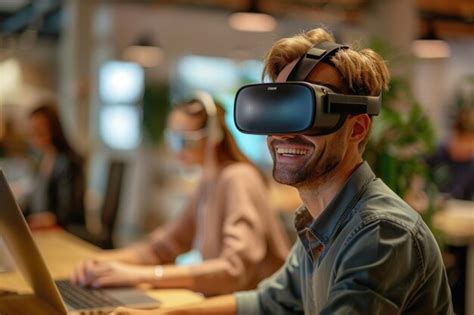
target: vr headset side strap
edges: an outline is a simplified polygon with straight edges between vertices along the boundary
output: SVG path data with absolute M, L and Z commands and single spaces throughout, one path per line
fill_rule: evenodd
M 326 112 L 329 113 L 363 114 L 378 115 L 380 111 L 381 103 L 381 94 L 377 96 L 361 96 L 355 95 L 333 94 L 331 93 L 326 95 Z
M 307 51 L 299 60 L 288 76 L 287 81 L 304 81 L 309 74 L 318 63 L 326 59 L 340 49 L 348 48 L 348 46 L 343 45 L 331 42 L 323 42 L 313 46 Z

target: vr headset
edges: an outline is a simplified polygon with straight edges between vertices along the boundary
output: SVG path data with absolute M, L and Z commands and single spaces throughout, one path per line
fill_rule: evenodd
M 324 42 L 310 48 L 299 60 L 289 75 L 286 82 L 278 83 L 269 83 L 245 85 L 239 89 L 236 95 L 234 107 L 234 118 L 236 126 L 242 133 L 263 135 L 276 134 L 293 134 L 320 135 L 332 133 L 340 128 L 349 114 L 354 115 L 361 114 L 378 115 L 381 107 L 381 95 L 377 96 L 349 95 L 336 93 L 329 88 L 321 85 L 312 84 L 304 81 L 309 74 L 318 63 L 322 61 L 329 62 L 329 58 L 341 49 L 345 49 L 349 47 L 331 42 Z

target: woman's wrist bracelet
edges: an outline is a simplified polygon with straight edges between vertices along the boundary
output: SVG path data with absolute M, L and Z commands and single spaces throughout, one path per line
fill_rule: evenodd
M 155 266 L 154 270 L 154 274 L 156 279 L 161 279 L 163 277 L 164 271 L 163 267 L 159 265 L 157 266 Z

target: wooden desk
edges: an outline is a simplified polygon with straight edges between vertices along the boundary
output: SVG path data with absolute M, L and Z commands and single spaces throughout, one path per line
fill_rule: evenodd
M 55 231 L 39 232 L 34 233 L 35 240 L 43 256 L 54 279 L 61 279 L 69 277 L 74 268 L 79 261 L 88 257 L 92 257 L 98 252 L 97 248 L 61 230 L 53 230 Z M 198 302 L 204 299 L 200 295 L 188 290 L 174 290 L 150 290 L 145 293 L 155 298 L 159 299 L 164 307 L 170 307 Z M 32 292 L 29 286 L 19 273 L 15 272 L 8 272 L 4 273 L 0 273 L 0 290 L 14 291 L 24 295 L 31 294 Z M 11 296 L 9 300 L 11 304 Z
M 451 245 L 460 246 L 467 246 L 466 279 L 466 290 L 465 297 L 466 304 L 465 308 L 466 314 L 474 314 L 474 202 L 457 200 L 449 200 L 446 205 L 445 210 L 437 213 L 434 218 L 434 225 L 438 228 L 443 231 L 446 238 L 446 242 Z

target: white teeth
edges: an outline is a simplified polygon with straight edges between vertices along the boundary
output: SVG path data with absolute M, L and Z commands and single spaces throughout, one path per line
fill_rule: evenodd
M 278 154 L 293 155 L 304 155 L 308 153 L 308 150 L 304 149 L 285 148 L 284 148 L 277 148 L 276 150 Z

